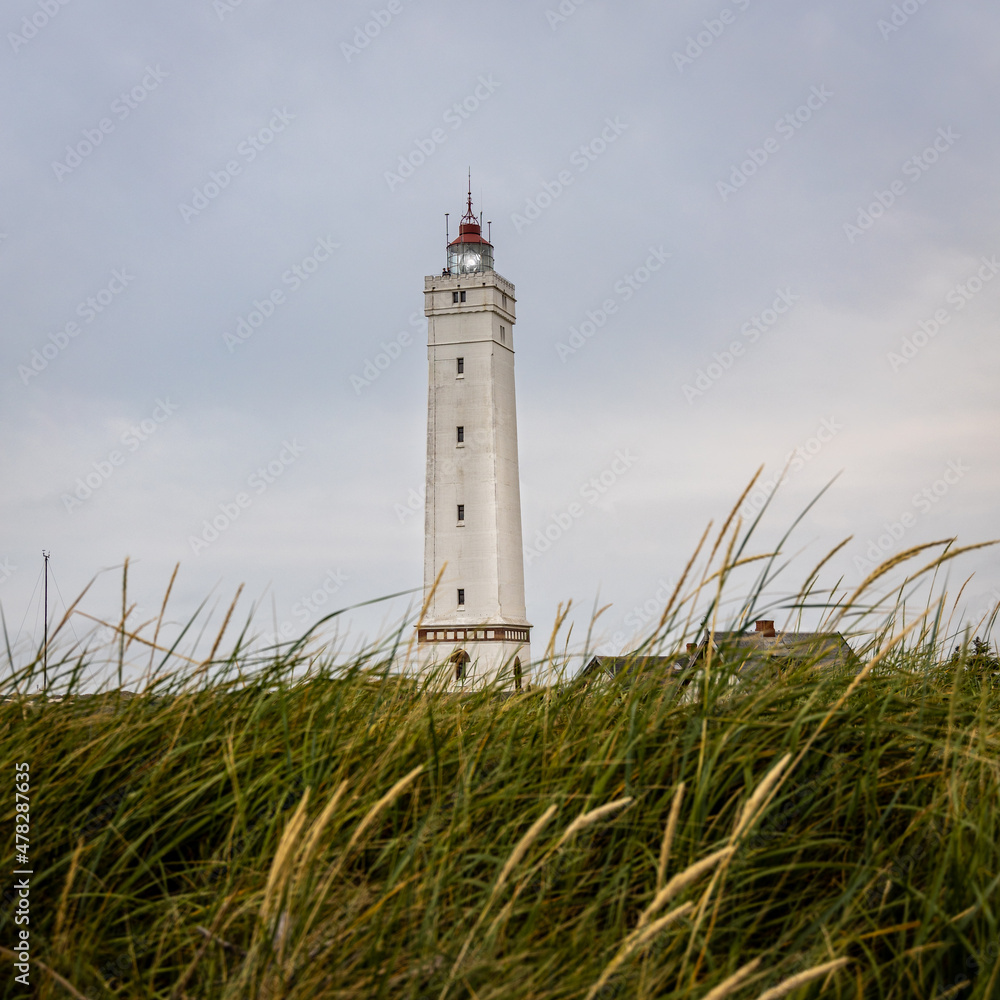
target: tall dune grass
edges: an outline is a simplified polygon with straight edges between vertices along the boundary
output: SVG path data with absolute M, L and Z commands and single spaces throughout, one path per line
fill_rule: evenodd
M 251 622 L 235 627 L 232 608 L 207 658 L 182 651 L 182 638 L 162 648 L 159 620 L 130 626 L 126 594 L 115 641 L 105 649 L 51 645 L 47 695 L 34 694 L 41 660 L 9 665 L 1 711 L 5 759 L 32 763 L 32 982 L 39 998 L 391 998 L 395 1000 L 589 1000 L 615 998 L 995 998 L 1000 995 L 1000 685 L 949 626 L 945 594 L 936 594 L 916 613 L 869 599 L 874 581 L 910 567 L 899 593 L 962 553 L 951 544 L 902 554 L 849 595 L 818 591 L 819 568 L 783 607 L 789 616 L 821 604 L 827 627 L 854 633 L 863 668 L 817 670 L 810 664 L 733 683 L 726 663 L 707 661 L 686 681 L 643 673 L 609 684 L 570 678 L 556 632 L 535 672 L 559 681 L 514 697 L 492 690 L 445 694 L 437 680 L 401 674 L 409 630 L 346 659 L 312 637 L 253 653 Z M 642 652 L 673 650 L 713 629 L 743 627 L 762 611 L 781 556 L 748 554 L 747 533 L 731 520 L 705 537 Z M 97 662 L 147 667 L 146 679 L 132 698 L 115 687 L 83 697 L 82 679 Z M 727 588 L 743 566 L 760 571 L 746 593 L 731 601 Z M 2 902 L 0 945 L 12 939 L 11 893 Z M 5 829 L 13 829 L 13 794 L 3 804 Z M 4 997 L 25 995 L 6 977 Z

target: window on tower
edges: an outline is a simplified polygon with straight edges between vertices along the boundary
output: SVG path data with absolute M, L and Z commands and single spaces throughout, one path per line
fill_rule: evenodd
M 453 291 L 452 296 L 452 302 L 454 303 L 458 303 L 459 301 L 459 294 L 457 291 Z
M 507 297 L 505 293 L 502 293 L 502 304 L 504 308 L 507 308 Z
M 464 374 L 464 357 L 457 357 L 457 374 L 460 375 Z
M 464 290 L 459 292 L 459 301 L 461 302 L 465 302 L 466 300 L 466 293 Z
M 457 602 L 459 607 L 464 606 L 465 602 L 465 591 L 462 587 L 457 590 Z
M 457 426 L 457 443 L 464 443 L 465 437 L 465 431 L 464 426 Z
M 462 523 L 465 519 L 465 505 L 460 503 L 457 507 L 457 520 Z
M 500 336 L 501 342 L 505 342 L 505 338 L 506 330 L 504 325 L 500 325 Z

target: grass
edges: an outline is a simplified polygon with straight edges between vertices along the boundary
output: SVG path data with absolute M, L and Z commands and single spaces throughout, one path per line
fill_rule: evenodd
M 222 653 L 230 614 L 207 659 L 155 646 L 154 625 L 128 627 L 127 600 L 111 647 L 49 650 L 49 693 L 80 694 L 81 678 L 101 659 L 121 668 L 153 654 L 145 683 L 131 699 L 114 687 L 95 697 L 31 697 L 41 658 L 10 668 L 0 720 L 5 759 L 31 762 L 32 995 L 149 998 L 352 998 L 406 1000 L 588 1000 L 616 998 L 994 998 L 1000 995 L 1000 734 L 1000 693 L 984 650 L 949 632 L 943 594 L 929 600 L 915 617 L 867 598 L 875 582 L 909 566 L 899 595 L 961 552 L 946 544 L 942 550 L 912 550 L 848 595 L 818 594 L 814 572 L 784 607 L 792 615 L 823 602 L 827 627 L 868 633 L 858 645 L 863 670 L 815 670 L 806 662 L 779 676 L 731 683 L 725 664 L 708 662 L 687 687 L 654 676 L 597 685 L 573 680 L 511 698 L 486 690 L 454 696 L 390 669 L 410 630 L 343 662 L 311 638 L 254 654 L 249 623 Z M 746 533 L 730 521 L 703 542 L 644 651 L 681 648 L 705 629 L 740 626 L 762 613 L 779 557 L 746 555 Z M 747 567 L 761 570 L 738 601 L 728 604 L 727 589 Z M 12 896 L 2 899 L 0 943 L 14 940 Z M 554 633 L 544 669 L 564 668 Z M 4 829 L 13 829 L 12 794 L 4 803 Z M 26 995 L 8 980 L 3 996 Z

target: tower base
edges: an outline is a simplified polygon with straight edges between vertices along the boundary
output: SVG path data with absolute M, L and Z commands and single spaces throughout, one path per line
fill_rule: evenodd
M 476 690 L 491 687 L 501 691 L 522 691 L 537 685 L 532 675 L 530 655 L 530 625 L 487 623 L 473 627 L 466 625 L 422 625 L 418 627 L 418 640 L 416 652 L 417 666 L 422 675 L 437 672 L 444 689 L 451 691 Z

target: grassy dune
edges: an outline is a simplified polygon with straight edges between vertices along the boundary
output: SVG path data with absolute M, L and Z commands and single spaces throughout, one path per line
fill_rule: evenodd
M 886 614 L 864 603 L 875 575 L 859 592 L 830 603 L 828 625 L 845 630 L 876 614 L 860 651 L 864 670 L 819 672 L 806 663 L 785 674 L 730 684 L 724 665 L 710 663 L 693 678 L 689 700 L 678 683 L 650 677 L 608 685 L 575 681 L 509 698 L 487 691 L 450 696 L 389 670 L 390 643 L 344 663 L 307 640 L 258 655 L 246 651 L 246 630 L 231 651 L 200 660 L 154 649 L 153 671 L 139 695 L 62 698 L 16 695 L 36 685 L 39 662 L 10 667 L 0 719 L 5 759 L 32 763 L 32 992 L 40 997 L 219 998 L 387 998 L 413 1000 L 652 998 L 994 998 L 1000 995 L 1000 733 L 1000 690 L 981 656 L 953 655 L 941 596 L 905 625 L 899 607 Z M 723 615 L 725 589 L 746 552 L 729 524 L 693 561 L 646 650 L 673 648 L 725 620 L 753 621 L 775 562 L 768 556 L 753 587 Z M 124 625 L 112 649 L 50 653 L 50 691 L 70 694 L 96 659 L 150 655 L 153 627 L 139 633 Z M 914 579 L 957 553 L 910 552 Z M 785 607 L 816 604 L 815 573 Z M 14 939 L 10 898 L 3 899 L 1 945 Z M 546 654 L 548 668 L 561 667 L 555 635 Z M 4 829 L 13 829 L 11 794 L 4 801 Z M 4 996 L 24 996 L 7 978 Z

